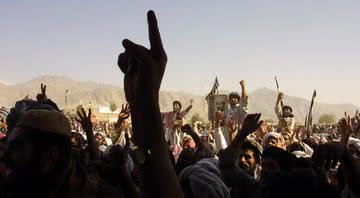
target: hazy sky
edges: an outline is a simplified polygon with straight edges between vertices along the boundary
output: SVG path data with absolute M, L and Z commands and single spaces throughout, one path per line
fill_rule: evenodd
M 171 1 L 112 1 L 72 0 L 50 1 L 2 0 L 0 7 L 0 53 L 1 81 L 13 83 L 25 81 L 43 74 L 58 75 L 65 75 L 77 80 L 91 80 L 104 83 L 122 86 L 123 76 L 116 64 L 118 54 L 123 50 L 121 43 L 122 39 L 128 38 L 138 43 L 148 45 L 146 18 L 146 11 L 152 9 L 156 12 L 162 37 L 169 59 L 162 89 L 200 94 L 205 94 L 210 90 L 215 76 L 219 78 L 221 89 L 240 91 L 239 81 L 244 78 L 250 91 L 263 86 L 275 89 L 274 74 L 278 77 L 281 87 L 287 94 L 306 98 L 310 98 L 315 87 L 318 91 L 318 101 L 330 103 L 352 103 L 360 105 L 359 78 L 360 66 L 360 1 L 319 0 L 247 1 Z

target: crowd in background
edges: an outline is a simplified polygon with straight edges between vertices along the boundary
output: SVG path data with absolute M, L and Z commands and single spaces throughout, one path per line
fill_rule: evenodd
M 126 39 L 122 42 L 126 51 L 118 56 L 119 69 L 124 73 L 124 88 L 127 104 L 123 104 L 117 122 L 97 121 L 90 109 L 81 109 L 75 117 L 67 117 L 46 94 L 46 85 L 41 85 L 41 91 L 35 99 L 26 98 L 19 101 L 1 117 L 0 158 L 0 197 L 186 197 L 192 198 L 241 197 L 360 197 L 360 138 L 360 115 L 357 111 L 354 116 L 346 115 L 334 125 L 315 125 L 308 127 L 296 123 L 292 108 L 283 104 L 284 94 L 280 93 L 274 100 L 274 113 L 279 118 L 275 124 L 261 120 L 261 113 L 250 113 L 247 104 L 250 99 L 246 93 L 245 81 L 240 81 L 241 93 L 233 92 L 229 94 L 229 109 L 215 113 L 215 118 L 207 123 L 196 122 L 187 124 L 185 117 L 192 109 L 192 103 L 183 111 L 181 102 L 174 100 L 172 112 L 161 112 L 159 105 L 159 92 L 167 61 L 167 57 L 161 41 L 156 18 L 154 12 L 148 11 L 150 49 L 146 48 Z

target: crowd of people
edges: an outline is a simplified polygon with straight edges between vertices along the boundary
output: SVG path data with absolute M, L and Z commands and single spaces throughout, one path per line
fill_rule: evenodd
M 191 111 L 193 100 L 184 111 L 180 101 L 173 102 L 173 111 L 161 112 L 159 104 L 159 92 L 167 61 L 167 56 L 161 39 L 154 11 L 149 11 L 147 15 L 150 45 L 150 49 L 126 39 L 122 43 L 125 51 L 118 56 L 118 66 L 124 74 L 124 92 L 128 104 L 123 104 L 116 123 L 95 120 L 91 110 L 81 109 L 76 117 L 68 118 L 46 94 L 46 85 L 41 85 L 41 91 L 34 100 L 27 98 L 19 101 L 1 117 L 0 162 L 0 197 L 128 197 L 184 197 L 193 198 L 266 197 L 360 197 L 360 141 L 358 137 L 360 130 L 360 116 L 358 112 L 353 116 L 346 115 L 335 125 L 315 125 L 311 127 L 296 124 L 291 107 L 282 104 L 284 93 L 279 93 L 278 98 L 274 99 L 275 105 L 274 112 L 278 119 L 278 123 L 271 123 L 261 120 L 261 113 L 249 113 L 248 104 L 249 98 L 246 93 L 245 81 L 240 81 L 241 93 L 233 92 L 229 94 L 229 109 L 217 112 L 209 124 L 197 122 L 187 124 L 184 118 Z

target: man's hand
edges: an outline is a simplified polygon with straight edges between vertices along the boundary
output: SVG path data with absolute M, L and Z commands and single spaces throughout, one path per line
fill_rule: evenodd
M 283 92 L 279 92 L 278 96 L 277 101 L 279 101 L 283 100 L 284 96 L 284 93 Z
M 259 122 L 261 115 L 261 113 L 255 113 L 253 114 L 248 114 L 245 119 L 242 127 L 241 132 L 244 137 L 246 137 L 250 134 L 255 131 L 261 126 L 262 122 L 262 121 Z
M 125 95 L 127 100 L 131 105 L 137 100 L 141 99 L 140 95 L 145 91 L 158 95 L 158 93 L 164 73 L 167 61 L 167 57 L 162 43 L 155 14 L 152 10 L 147 13 L 150 45 L 150 49 L 148 49 L 131 41 L 127 39 L 123 40 L 122 44 L 125 49 L 125 52 L 120 54 L 118 60 L 118 65 L 121 70 L 125 75 L 124 80 L 124 85 Z
M 224 112 L 218 111 L 220 112 L 216 112 L 215 115 L 215 128 L 217 128 L 221 126 L 222 126 L 222 124 L 224 120 Z
M 240 83 L 241 87 L 245 87 L 245 82 L 246 81 L 242 80 L 238 83 Z
M 226 123 L 226 125 L 228 130 L 230 134 L 232 134 L 236 132 L 238 128 L 238 127 L 235 122 L 231 119 Z
M 36 96 L 38 102 L 43 102 L 47 100 L 46 89 L 47 86 L 45 84 L 41 83 L 41 93 L 38 94 L 37 97 Z
M 248 114 L 244 120 L 242 128 L 240 129 L 239 130 L 236 136 L 229 146 L 232 148 L 236 148 L 238 149 L 240 145 L 244 142 L 247 136 L 258 129 L 262 123 L 263 122 L 259 122 L 261 115 L 260 113 L 257 113 L 253 114 Z
M 192 98 L 190 101 L 190 105 L 193 105 L 194 100 Z
M 84 131 L 87 132 L 92 132 L 93 126 L 92 127 L 91 115 L 91 111 L 90 107 L 87 115 L 84 109 L 85 108 L 81 108 L 81 113 L 79 110 L 77 113 L 79 117 L 80 118 L 75 118 L 81 125 Z
M 123 103 L 122 106 L 122 108 L 118 116 L 118 120 L 124 120 L 128 118 L 129 118 L 130 114 L 130 108 L 129 104 L 126 104 L 125 107 Z
M 185 124 L 185 125 L 181 127 L 181 131 L 188 133 L 194 132 L 193 128 L 188 124 Z
M 341 138 L 341 142 L 345 145 L 347 145 L 348 140 L 352 133 L 356 130 L 355 127 L 355 123 L 353 123 L 354 120 L 349 117 L 351 116 L 346 116 L 348 117 L 343 118 L 339 121 L 338 126 L 339 132 L 340 132 L 342 137 Z
M 119 129 L 123 124 L 126 119 L 130 117 L 130 109 L 129 104 L 126 104 L 124 107 L 124 104 L 122 104 L 122 108 L 118 116 L 118 119 L 114 126 L 115 126 L 115 129 Z

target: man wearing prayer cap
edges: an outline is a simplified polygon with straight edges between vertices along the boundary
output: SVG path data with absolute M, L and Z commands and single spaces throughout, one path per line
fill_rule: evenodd
M 256 141 L 247 139 L 241 146 L 241 148 L 239 158 L 239 165 L 247 174 L 252 176 L 256 178 L 259 176 L 260 167 L 262 151 L 263 150 L 262 148 Z
M 9 197 L 94 197 L 97 185 L 97 180 L 88 175 L 83 167 L 71 159 L 71 142 L 69 134 L 71 130 L 69 121 L 62 112 L 47 109 L 34 109 L 26 112 L 20 117 L 8 138 L 8 145 L 2 157 L 10 170 L 9 179 Z

